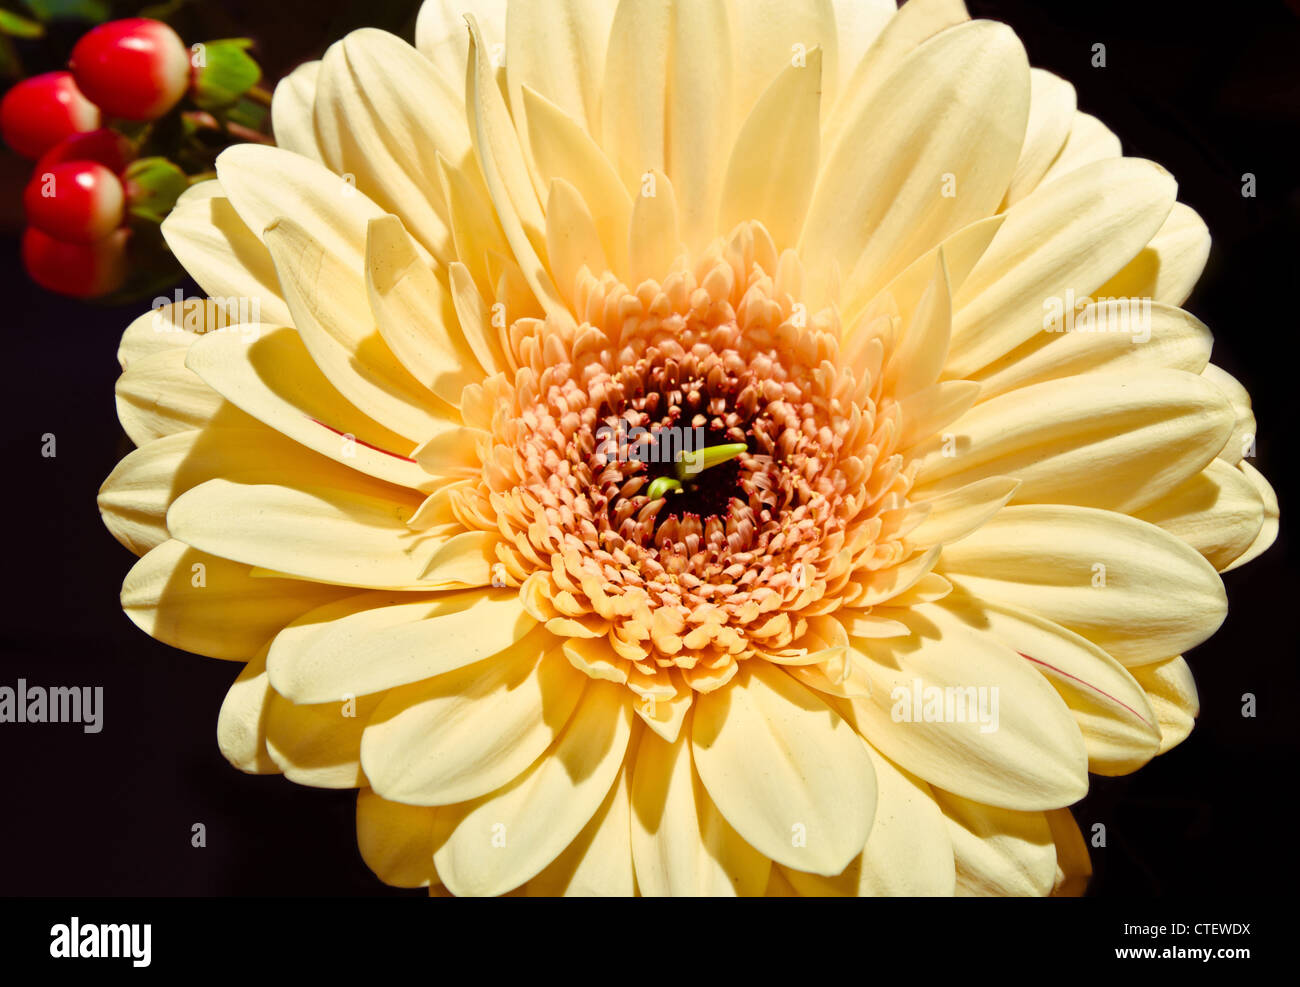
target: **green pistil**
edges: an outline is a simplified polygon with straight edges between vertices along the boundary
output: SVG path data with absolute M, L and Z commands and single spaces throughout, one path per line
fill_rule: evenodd
M 747 451 L 747 445 L 743 443 L 732 443 L 705 448 L 700 450 L 680 453 L 674 465 L 674 472 L 679 482 L 685 482 L 690 476 L 726 462 Z

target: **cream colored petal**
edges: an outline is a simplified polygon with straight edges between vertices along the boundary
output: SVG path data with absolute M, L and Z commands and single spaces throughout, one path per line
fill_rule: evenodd
M 1171 305 L 1181 305 L 1188 297 L 1203 271 L 1209 256 L 1211 240 L 1207 227 L 1199 215 L 1184 203 L 1176 203 L 1165 222 L 1146 247 L 1113 278 L 1096 293 L 1103 297 L 1140 297 Z
M 1223 572 L 1236 560 L 1245 555 L 1259 535 L 1265 524 L 1265 505 L 1258 491 L 1242 470 L 1216 459 L 1203 470 L 1172 489 L 1163 497 L 1135 513 L 1136 517 L 1157 525 L 1195 548 L 1219 571 Z
M 439 482 L 408 457 L 413 442 L 387 429 L 357 409 L 334 389 L 312 360 L 297 333 L 289 328 L 273 329 L 259 325 L 254 339 L 246 339 L 239 333 L 211 334 L 191 347 L 186 366 L 237 407 L 284 436 L 355 471 L 411 489 L 430 490 Z
M 905 610 L 890 609 L 890 614 L 913 629 L 911 638 L 855 639 L 860 665 L 870 681 L 870 695 L 847 701 L 857 730 L 883 755 L 929 783 L 988 804 L 1017 809 L 1041 809 L 1072 803 L 1087 791 L 1087 760 L 1082 737 L 1067 707 L 1050 685 L 1013 651 L 991 634 L 976 631 L 933 604 Z
M 1129 302 L 1128 316 L 1121 304 L 1101 305 L 1094 303 L 1080 312 L 1076 326 L 1104 325 L 1098 312 L 1116 312 L 1117 326 L 1124 326 L 1126 317 L 1132 331 L 1040 333 L 974 375 L 981 382 L 981 402 L 1015 389 L 1075 375 L 1141 367 L 1175 369 L 1199 375 L 1208 362 L 1213 340 L 1208 328 L 1188 312 L 1155 301 L 1147 314 L 1138 301 Z
M 1127 774 L 1142 766 L 1157 753 L 1160 734 L 1156 718 L 1141 687 L 1124 667 L 1094 644 L 1056 624 L 1024 611 L 954 594 L 938 604 L 974 628 L 989 633 L 1025 659 L 1050 682 L 1072 712 L 1082 733 L 1088 756 L 1090 772 L 1103 775 Z
M 869 833 L 876 797 L 871 761 L 850 726 L 813 693 L 785 673 L 764 661 L 749 661 L 729 685 L 699 697 L 694 708 L 691 738 L 694 763 L 709 795 L 727 821 L 747 843 L 777 863 L 813 873 L 835 875 L 860 853 Z
M 638 888 L 644 896 L 697 897 L 762 896 L 767 885 L 772 862 L 743 840 L 727 822 L 710 798 L 693 766 L 688 728 L 672 744 L 653 734 L 644 733 L 636 755 L 631 794 L 632 849 Z
M 458 168 L 439 157 L 439 174 L 443 195 L 446 200 L 452 234 L 458 261 L 468 268 L 473 275 L 476 286 L 490 296 L 495 289 L 488 259 L 490 254 L 509 255 L 510 249 L 489 192 L 476 162 L 464 168 Z
M 384 212 L 352 182 L 321 164 L 279 148 L 253 144 L 239 144 L 224 150 L 215 163 L 222 192 L 231 202 L 243 223 L 261 241 L 265 230 L 284 216 L 304 225 L 318 252 L 329 254 L 358 279 L 364 269 L 365 232 L 368 221 Z
M 340 597 L 338 588 L 290 579 L 251 577 L 248 567 L 212 556 L 170 539 L 141 558 L 125 577 L 120 600 L 126 614 L 141 630 L 163 643 L 198 654 L 230 660 L 246 660 L 255 655 L 282 627 L 306 612 Z
M 829 108 L 839 92 L 841 71 L 837 5 L 831 0 L 744 0 L 733 5 L 735 49 L 736 120 L 743 120 L 779 74 L 803 64 L 813 69 L 812 50 L 820 47 L 824 64 L 816 67 L 824 81 L 821 103 Z M 865 20 L 878 15 L 878 4 L 863 4 Z
M 635 200 L 630 219 L 627 250 L 629 271 L 634 285 L 649 279 L 661 281 L 666 278 L 674 261 L 682 252 L 677 204 L 673 185 L 665 175 L 656 170 L 646 177 L 650 194 L 643 191 Z
M 276 691 L 296 702 L 321 703 L 381 691 L 453 671 L 512 648 L 534 629 L 536 623 L 524 613 L 514 592 L 467 590 L 410 601 L 392 594 L 370 593 L 354 596 L 304 615 L 277 635 L 267 658 L 271 681 Z
M 788 65 L 764 91 L 741 128 L 731 154 L 721 193 L 720 228 L 728 231 L 745 220 L 757 220 L 766 227 L 778 249 L 793 248 L 797 244 L 817 175 L 823 68 L 823 49 L 813 48 L 802 65 Z
M 956 876 L 948 825 L 927 784 L 904 771 L 867 745 L 876 775 L 878 790 L 877 806 L 872 830 L 862 854 L 837 876 L 827 878 L 791 870 L 784 873 L 802 896 L 910 896 L 950 896 L 954 893 Z
M 315 104 L 315 123 L 325 163 L 335 172 L 348 177 L 382 210 L 400 216 L 404 226 L 443 265 L 454 259 L 446 204 L 442 197 L 437 158 L 438 154 L 459 166 L 471 161 L 471 144 L 458 85 L 454 91 L 443 86 L 433 66 L 406 42 L 384 31 L 364 27 L 329 48 L 322 61 Z
M 504 61 L 508 0 L 425 0 L 419 10 L 415 32 L 416 47 L 435 67 L 444 83 L 458 93 L 463 90 L 467 70 L 470 38 L 464 15 L 473 13 L 497 62 Z
M 1121 145 L 1117 136 L 1096 118 L 1086 113 L 1076 113 L 1065 144 L 1039 183 L 1040 188 L 1096 161 L 1119 158 L 1121 154 Z
M 948 377 L 967 377 L 1020 346 L 1047 326 L 1047 303 L 1054 300 L 1067 310 L 1086 299 L 1134 257 L 1150 240 L 1168 215 L 1175 200 L 1177 185 L 1167 171 L 1148 161 L 1127 158 L 1094 163 L 1042 187 L 1012 206 L 991 244 L 954 297 L 953 339 L 946 371 Z
M 124 371 L 133 361 L 162 352 L 175 350 L 186 351 L 203 335 L 217 329 L 226 327 L 229 323 L 224 313 L 208 299 L 193 298 L 159 305 L 160 299 L 155 299 L 155 307 L 134 319 L 123 332 L 117 353 L 119 364 Z
M 312 705 L 296 705 L 273 691 L 267 704 L 265 723 L 267 752 L 288 779 L 298 784 L 324 788 L 357 788 L 367 783 L 360 764 L 360 751 L 363 729 L 382 701 L 383 695 L 364 696 L 339 703 Z
M 936 792 L 936 798 L 948 822 L 956 866 L 958 896 L 987 896 L 1010 897 L 1045 896 L 1051 892 L 1056 879 L 1056 846 L 1046 814 L 1039 812 L 1017 812 L 976 803 L 945 792 Z
M 1045 812 L 1056 848 L 1057 874 L 1052 893 L 1053 897 L 1080 897 L 1085 893 L 1092 869 L 1087 846 L 1080 829 L 1068 807 Z
M 292 319 L 280 291 L 278 279 L 269 254 L 259 239 L 261 227 L 251 228 L 237 211 L 217 181 L 205 181 L 192 186 L 183 193 L 162 224 L 161 231 L 172 253 L 208 296 L 220 299 L 222 308 L 233 313 L 232 317 L 238 322 L 265 321 L 272 324 L 289 325 Z
M 276 145 L 287 150 L 319 161 L 323 158 L 313 119 L 318 75 L 322 64 L 318 59 L 300 65 L 282 79 L 275 87 L 271 108 L 272 124 Z
M 264 234 L 301 339 L 319 368 L 350 402 L 392 431 L 416 440 L 433 432 L 447 417 L 425 385 L 418 382 L 394 355 L 375 328 L 366 295 L 364 258 L 353 268 L 324 250 L 308 228 L 288 218 L 275 221 Z
M 830 147 L 808 215 L 800 251 L 810 275 L 809 290 L 813 305 L 826 296 L 836 267 L 854 291 L 847 301 L 870 298 L 915 259 L 956 230 L 993 212 L 1005 193 L 1024 134 L 1029 102 L 1028 66 L 1023 48 L 1010 28 L 990 22 L 974 22 L 946 31 L 920 46 L 902 62 L 847 125 L 843 143 Z M 863 154 L 863 147 L 880 148 L 879 153 Z
M 386 884 L 399 887 L 428 887 L 439 883 L 433 863 L 434 842 L 433 829 L 436 809 L 406 805 L 384 799 L 369 788 L 362 787 L 358 792 L 356 823 L 358 848 L 367 866 Z
M 481 365 L 490 366 L 492 371 L 513 370 L 512 356 L 508 354 L 504 339 L 506 327 L 503 306 L 494 305 L 490 311 L 480 294 L 467 267 L 459 262 L 450 267 L 450 288 L 462 333 L 474 352 Z
M 894 0 L 831 0 L 834 10 L 839 53 L 839 91 L 845 91 L 858 66 L 871 46 L 897 12 L 897 6 Z
M 989 476 L 1011 476 L 1021 481 L 1013 498 L 1016 503 L 1059 503 L 1129 512 L 1142 508 L 1204 468 L 1218 453 L 1232 430 L 1232 410 L 1218 390 L 1193 373 L 1160 369 L 1137 369 L 1075 376 L 1018 389 L 981 404 L 913 451 L 922 460 L 915 487 L 917 498 L 945 493 Z
M 1017 479 L 993 476 L 957 488 L 926 501 L 931 509 L 927 518 L 907 536 L 912 544 L 926 547 L 938 544 L 947 544 L 957 541 L 976 530 L 997 513 L 1011 498 L 1019 484 Z
M 490 658 L 418 683 L 393 689 L 372 717 L 361 744 L 361 758 L 371 785 L 386 798 L 417 805 L 443 805 L 477 798 L 511 782 L 537 760 L 563 730 L 581 699 L 586 679 L 560 655 L 557 641 L 545 632 L 531 634 Z
M 1076 111 L 1076 94 L 1072 85 L 1054 74 L 1040 69 L 1031 69 L 1031 96 L 1030 113 L 1024 143 L 1003 205 L 1011 205 L 1023 198 L 1035 189 L 1063 147 L 1071 131 Z
M 545 97 L 574 119 L 584 124 L 588 133 L 599 136 L 601 102 L 600 85 L 604 76 L 606 52 L 615 4 L 606 0 L 534 0 L 510 5 L 506 20 L 505 47 L 510 102 L 515 120 L 523 120 L 524 104 L 522 89 L 525 85 Z
M 866 103 L 906 58 L 924 42 L 944 30 L 970 20 L 962 0 L 909 0 L 887 20 L 869 48 L 851 65 L 852 59 L 841 58 L 841 71 L 848 70 L 844 90 L 834 107 L 824 131 L 824 140 L 828 148 L 844 138 L 846 125 L 856 117 Z M 841 9 L 847 2 L 856 7 L 864 6 L 859 0 L 834 0 L 836 7 Z
M 348 485 L 348 476 L 341 471 L 330 486 L 306 483 L 296 487 L 255 483 L 243 484 L 218 477 L 181 494 L 168 511 L 166 524 L 173 536 L 199 549 L 254 566 L 320 582 L 377 589 L 422 589 L 418 578 L 437 542 L 414 534 L 405 525 L 421 498 L 399 499 L 396 492 L 382 497 L 360 485 Z M 280 482 L 297 482 L 289 473 Z
M 865 607 L 883 604 L 899 606 L 896 599 L 922 581 L 936 564 L 940 553 L 939 545 L 918 553 L 905 561 L 895 566 L 871 572 L 859 580 L 862 590 L 852 602 L 853 607 Z
M 1224 620 L 1227 606 L 1223 585 L 1213 568 L 1196 550 L 1156 526 L 1113 512 L 1073 506 L 1028 505 L 1007 507 L 977 531 L 944 551 L 938 567 L 943 574 L 976 596 L 1025 609 L 1069 628 L 1094 642 L 1126 666 L 1140 665 L 1187 649 L 1209 638 Z
M 1249 393 L 1238 380 L 1218 366 L 1210 362 L 1200 374 L 1221 391 L 1231 404 L 1235 415 L 1231 438 L 1223 446 L 1219 458 L 1230 464 L 1237 464 L 1245 457 L 1254 455 L 1257 426 Z
M 104 523 L 119 541 L 137 555 L 142 555 L 169 539 L 164 517 L 172 501 L 185 491 L 214 477 L 259 472 L 268 483 L 276 478 L 279 463 L 288 463 L 294 471 L 324 481 L 339 468 L 265 427 L 248 428 L 210 428 L 177 433 L 148 443 L 122 459 L 100 488 L 98 503 Z
M 452 407 L 460 407 L 463 387 L 483 380 L 483 371 L 459 328 L 452 294 L 442 278 L 421 261 L 399 220 L 393 215 L 370 221 L 367 239 L 367 286 L 371 313 L 385 342 L 413 377 Z
M 526 127 L 535 163 L 542 181 L 549 183 L 559 178 L 575 187 L 591 213 L 613 272 L 620 276 L 627 275 L 627 232 L 632 210 L 632 201 L 621 179 L 603 150 L 580 126 L 576 121 L 542 96 L 525 87 L 522 94 Z
M 115 388 L 117 414 L 124 431 L 138 447 L 166 436 L 211 425 L 246 427 L 252 422 L 186 367 L 186 352 L 178 348 L 161 351 L 133 360 L 117 381 Z
M 1157 716 L 1161 732 L 1160 753 L 1164 753 L 1183 741 L 1190 733 L 1200 709 L 1199 699 L 1194 679 L 1184 659 L 1180 655 L 1151 663 L 1132 669 L 1133 676 L 1146 691 L 1151 705 Z
M 605 800 L 587 825 L 561 854 L 526 885 L 526 893 L 531 896 L 630 897 L 636 893 L 631 841 L 630 774 L 626 761 Z
M 572 318 L 545 269 L 545 222 L 520 141 L 484 48 L 484 40 L 470 16 L 471 35 L 470 64 L 467 74 L 466 102 L 470 110 L 470 125 L 476 156 L 503 231 L 530 290 L 547 313 L 561 322 L 571 323 Z
M 899 404 L 903 424 L 898 441 L 898 448 L 908 449 L 956 422 L 959 428 L 963 416 L 977 401 L 981 385 L 975 382 L 962 380 L 936 383 L 903 399 Z
M 1245 552 L 1226 567 L 1223 571 L 1229 571 L 1247 563 L 1260 555 L 1270 547 L 1276 539 L 1279 531 L 1279 505 L 1276 493 L 1262 474 L 1247 461 L 1243 460 L 1237 465 L 1262 499 L 1264 515 L 1262 526 L 1256 538 Z
M 219 749 L 225 758 L 237 769 L 250 774 L 278 774 L 281 770 L 266 750 L 265 737 L 266 707 L 273 693 L 269 685 L 265 664 L 265 647 L 260 654 L 249 660 L 227 692 L 218 715 L 217 736 Z
M 899 398 L 910 396 L 936 383 L 946 360 L 951 332 L 951 294 L 944 252 L 941 244 L 933 261 L 931 278 L 905 325 L 902 337 L 889 356 L 884 375 L 884 389 Z
M 579 273 L 584 267 L 592 273 L 607 271 L 609 267 L 594 218 L 577 189 L 564 179 L 556 179 L 551 182 L 546 210 L 547 246 L 551 268 L 558 287 L 571 306 L 575 303 L 575 291 Z
M 420 578 L 434 589 L 488 586 L 493 577 L 492 569 L 498 558 L 496 550 L 502 541 L 498 533 L 474 530 L 450 535 L 432 554 Z
M 527 772 L 505 787 L 479 799 L 440 810 L 436 820 L 437 839 L 445 839 L 435 855 L 435 865 L 446 886 L 457 895 L 489 896 L 504 893 L 531 879 L 559 857 L 598 812 L 618 775 L 631 737 L 632 712 L 624 689 L 608 683 L 590 682 L 572 719 L 551 747 Z

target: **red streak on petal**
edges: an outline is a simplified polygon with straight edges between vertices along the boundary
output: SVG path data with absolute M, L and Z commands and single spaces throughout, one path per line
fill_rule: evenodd
M 370 449 L 400 460 L 412 463 L 416 463 L 415 459 L 397 454 L 389 450 L 384 449 L 360 439 L 355 436 L 351 436 L 352 440 L 358 444 Z M 308 419 L 317 424 L 342 437 L 349 434 L 341 431 L 325 423 L 313 418 Z
M 1077 682 L 1109 699 L 1127 710 L 1147 725 L 1153 725 L 1146 718 L 1116 697 L 1112 696 L 1088 682 L 1062 670 L 1052 665 L 1021 652 L 1017 652 L 1021 657 L 1051 670 L 1064 677 Z

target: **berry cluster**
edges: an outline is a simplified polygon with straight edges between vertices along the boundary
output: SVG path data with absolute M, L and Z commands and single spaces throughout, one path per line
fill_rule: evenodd
M 20 81 L 6 93 L 0 106 L 0 128 L 10 149 L 37 162 L 23 197 L 28 226 L 22 241 L 22 261 L 32 279 L 51 291 L 79 298 L 98 298 L 119 290 L 127 275 L 126 247 L 137 231 L 131 219 L 145 217 L 157 224 L 191 180 L 186 170 L 166 157 L 153 157 L 158 129 L 187 95 L 198 110 L 180 114 L 185 125 L 164 127 L 161 132 L 193 139 L 187 146 L 176 136 L 163 152 L 184 159 L 202 144 L 193 134 L 198 127 L 217 131 L 224 140 L 245 129 L 228 122 L 220 125 L 209 111 L 252 90 L 260 75 L 242 40 L 194 45 L 194 56 L 174 30 L 160 21 L 137 17 L 103 23 L 82 36 L 71 52 L 67 71 L 49 72 Z M 220 65 L 208 69 L 204 56 L 211 49 Z M 197 171 L 211 166 L 199 153 Z

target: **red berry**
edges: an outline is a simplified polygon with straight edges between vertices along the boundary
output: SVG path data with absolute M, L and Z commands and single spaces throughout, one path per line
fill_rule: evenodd
M 168 112 L 184 95 L 190 80 L 190 55 L 178 35 L 162 22 L 145 18 L 130 18 L 101 24 L 83 36 L 73 49 L 69 65 L 81 90 L 108 115 L 131 120 L 153 120 Z
M 103 128 L 82 134 L 74 134 L 57 144 L 40 157 L 34 170 L 38 175 L 51 169 L 54 165 L 69 161 L 91 161 L 103 165 L 116 175 L 120 175 L 135 156 L 135 147 L 128 138 L 111 129 Z
M 24 193 L 24 204 L 28 221 L 32 226 L 57 239 L 72 243 L 89 243 L 102 239 L 123 223 L 125 194 L 122 184 L 115 174 L 101 164 L 85 161 L 74 161 L 54 165 L 48 170 L 34 174 Z
M 70 135 L 95 130 L 100 124 L 100 110 L 83 95 L 69 72 L 59 71 L 35 76 L 17 83 L 5 95 L 0 108 L 0 123 L 6 143 L 19 154 L 34 160 Z
M 120 286 L 126 275 L 125 249 L 128 231 L 121 228 L 105 238 L 90 244 L 67 243 L 57 240 L 34 228 L 28 228 L 24 233 L 22 244 L 22 257 L 25 268 L 34 281 L 48 290 L 77 298 L 92 298 L 108 294 Z

